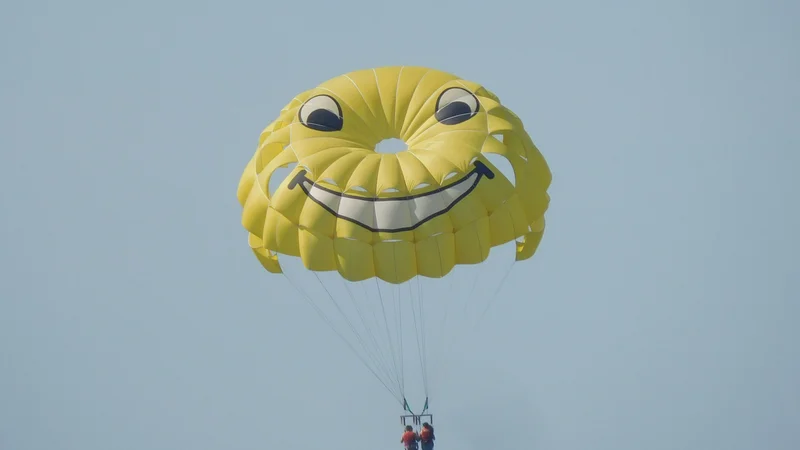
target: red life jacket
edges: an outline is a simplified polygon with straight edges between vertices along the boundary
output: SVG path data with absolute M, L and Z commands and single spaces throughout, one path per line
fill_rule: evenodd
M 426 443 L 431 441 L 436 438 L 434 436 L 433 429 L 431 428 L 425 428 L 423 427 L 419 434 L 421 441 Z
M 413 449 L 417 448 L 416 434 L 412 431 L 405 431 L 402 436 L 402 440 L 406 448 Z

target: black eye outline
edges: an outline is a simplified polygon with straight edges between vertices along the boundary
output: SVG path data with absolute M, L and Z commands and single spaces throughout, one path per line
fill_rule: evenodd
M 435 110 L 435 116 L 438 121 L 445 125 L 454 125 L 462 123 L 470 119 L 476 115 L 480 109 L 480 103 L 475 95 L 466 89 L 459 87 L 450 87 L 442 92 L 437 100 Z M 440 107 L 442 100 L 446 93 L 453 90 L 461 91 L 473 99 L 475 104 L 474 112 L 470 105 L 462 101 L 456 100 L 446 104 L 444 107 Z M 463 98 L 463 95 L 457 98 Z
M 341 106 L 332 96 L 321 94 L 310 98 L 301 106 L 298 112 L 298 120 L 306 127 L 317 131 L 328 132 L 341 131 L 343 127 L 343 115 Z M 307 107 L 314 108 L 307 112 Z M 337 112 L 332 111 L 334 105 Z

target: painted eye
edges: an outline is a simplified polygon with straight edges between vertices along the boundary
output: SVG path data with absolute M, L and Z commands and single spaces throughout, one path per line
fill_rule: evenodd
M 435 116 L 440 123 L 447 125 L 453 125 L 461 123 L 473 117 L 478 113 L 479 105 L 477 98 L 471 93 L 463 88 L 453 87 L 442 92 L 437 101 Z
M 301 107 L 299 111 L 298 116 L 302 124 L 307 127 L 314 130 L 328 132 L 342 130 L 343 124 L 342 109 L 335 99 L 327 95 L 318 95 L 307 100 Z

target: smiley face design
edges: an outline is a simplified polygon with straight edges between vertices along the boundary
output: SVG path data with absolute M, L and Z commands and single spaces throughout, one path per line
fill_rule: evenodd
M 237 195 L 243 208 L 242 223 L 248 232 L 250 246 L 263 266 L 270 272 L 281 273 L 280 254 L 300 257 L 309 271 L 338 271 L 346 280 L 357 281 L 377 277 L 391 283 L 402 283 L 416 276 L 443 277 L 457 264 L 477 264 L 487 259 L 491 247 L 517 240 L 516 260 L 530 259 L 542 238 L 551 176 L 549 168 L 518 117 L 501 104 L 498 98 L 484 87 L 438 70 L 404 66 L 355 71 L 332 79 L 294 98 L 261 134 L 257 150 L 243 172 Z M 408 148 L 396 153 L 381 153 L 379 144 L 388 139 L 402 140 Z M 489 159 L 505 158 L 514 173 L 508 178 Z M 282 179 L 272 179 L 278 169 L 292 168 Z

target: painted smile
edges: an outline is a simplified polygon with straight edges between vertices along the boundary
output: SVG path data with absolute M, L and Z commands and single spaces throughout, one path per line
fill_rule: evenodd
M 471 192 L 475 189 L 483 176 L 493 180 L 495 175 L 485 164 L 476 160 L 473 164 L 475 168 L 459 180 L 447 186 L 425 193 L 417 195 L 391 198 L 369 197 L 359 197 L 334 191 L 316 184 L 307 178 L 305 170 L 299 171 L 287 186 L 291 190 L 299 186 L 309 198 L 335 216 L 359 225 L 373 232 L 400 232 L 413 230 L 433 218 L 446 213 Z

